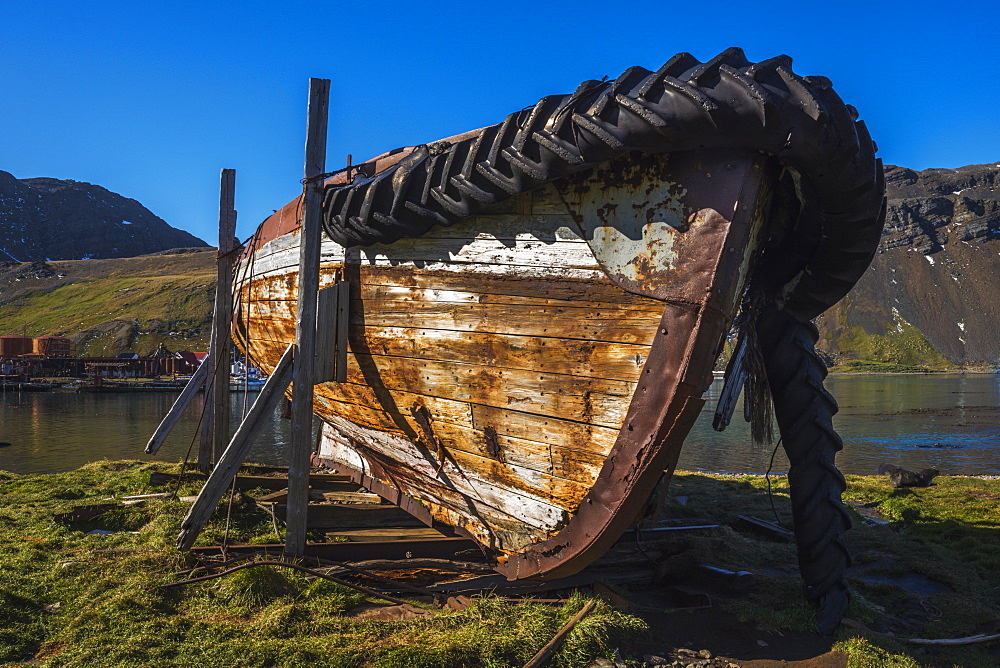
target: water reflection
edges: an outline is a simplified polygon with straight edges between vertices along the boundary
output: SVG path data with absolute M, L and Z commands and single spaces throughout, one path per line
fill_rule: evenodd
M 922 374 L 890 376 L 835 376 L 827 379 L 826 385 L 841 406 L 833 422 L 844 441 L 844 450 L 838 455 L 837 464 L 844 473 L 871 474 L 885 461 L 907 468 L 935 467 L 945 474 L 1000 474 L 1000 376 L 992 374 Z M 737 407 L 733 422 L 726 432 L 720 434 L 711 429 L 712 413 L 723 384 L 718 378 L 707 393 L 708 403 L 686 442 L 679 461 L 679 468 L 711 471 L 762 472 L 767 469 L 773 448 L 753 445 L 750 441 L 749 426 L 742 421 L 742 404 Z M 788 461 L 779 448 L 774 461 L 774 471 L 787 471 Z
M 124 394 L 106 393 L 45 392 L 41 393 L 7 393 L 0 396 L 0 440 L 12 443 L 10 447 L 0 448 L 0 469 L 21 473 L 49 472 L 70 470 L 99 459 L 130 459 L 178 461 L 183 460 L 190 447 L 192 462 L 197 456 L 197 442 L 192 446 L 202 408 L 203 396 L 198 395 L 155 457 L 142 452 L 148 440 L 177 396 L 172 393 Z M 288 442 L 289 424 L 276 412 L 269 420 L 248 460 L 279 465 L 284 463 L 284 453 Z M 232 404 L 233 429 L 245 412 L 243 393 L 234 393 Z
M 845 448 L 838 457 L 838 465 L 845 473 L 872 473 L 884 461 L 908 468 L 936 467 L 944 474 L 1000 474 L 1000 376 L 985 374 L 951 374 L 906 376 L 839 376 L 828 379 L 827 386 L 842 407 L 834 423 L 844 440 Z M 178 461 L 184 458 L 195 434 L 203 398 L 199 396 L 155 458 L 145 455 L 142 449 L 176 396 L 169 393 L 133 394 L 49 393 L 0 394 L 0 441 L 14 444 L 0 449 L 0 468 L 20 473 L 65 471 L 99 459 L 133 458 Z M 742 406 L 738 406 L 732 425 L 720 435 L 711 428 L 712 415 L 722 384 L 717 379 L 708 390 L 706 407 L 684 445 L 678 466 L 683 469 L 762 473 L 767 469 L 773 450 L 751 444 L 748 425 L 742 421 Z M 290 423 L 274 413 L 248 459 L 264 463 L 284 464 Z M 242 394 L 233 395 L 233 429 L 246 409 Z M 787 471 L 788 461 L 779 450 L 774 459 L 774 471 Z

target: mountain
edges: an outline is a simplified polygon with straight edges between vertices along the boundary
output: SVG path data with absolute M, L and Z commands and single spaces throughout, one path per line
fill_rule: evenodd
M 22 262 L 53 260 L 130 257 L 180 247 L 208 247 L 205 242 L 184 231 L 173 228 L 138 202 L 89 183 L 49 178 L 18 179 L 0 170 L 0 259 Z
M 887 165 L 888 216 L 886 226 L 873 264 L 851 293 L 817 321 L 821 334 L 819 348 L 834 363 L 869 361 L 937 368 L 961 366 L 995 366 L 1000 359 L 1000 163 L 948 169 L 913 170 Z

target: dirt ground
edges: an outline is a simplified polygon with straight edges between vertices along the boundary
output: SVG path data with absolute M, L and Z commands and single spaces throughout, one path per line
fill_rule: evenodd
M 761 668 L 776 668 L 780 666 L 794 666 L 800 668 L 844 668 L 847 664 L 847 654 L 830 651 L 834 639 L 822 637 L 815 633 L 788 632 L 772 633 L 760 631 L 752 624 L 739 621 L 736 616 L 717 608 L 665 614 L 646 612 L 633 613 L 643 618 L 651 628 L 648 636 L 638 641 L 630 648 L 633 654 L 659 656 L 672 662 L 677 661 L 699 665 L 699 660 L 706 658 L 700 651 L 707 650 L 711 655 L 709 666 L 727 666 L 734 664 L 742 667 Z

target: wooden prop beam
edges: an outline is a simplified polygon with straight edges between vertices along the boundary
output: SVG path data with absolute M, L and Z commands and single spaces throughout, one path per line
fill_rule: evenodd
M 230 420 L 231 404 L 230 400 L 231 358 L 232 342 L 230 333 L 232 324 L 233 304 L 232 282 L 235 262 L 237 213 L 234 207 L 236 173 L 234 169 L 222 169 L 220 175 L 219 246 L 216 311 L 213 321 L 219 353 L 214 381 L 214 422 L 212 456 L 213 462 L 217 461 L 230 438 Z
M 211 419 L 203 421 L 203 426 L 199 451 L 198 468 L 207 473 L 218 458 L 224 443 L 228 443 L 230 427 L 230 368 L 231 346 L 230 330 L 233 310 L 232 281 L 235 245 L 236 213 L 234 206 L 235 186 L 235 169 L 222 169 L 220 175 L 219 234 L 216 295 L 213 314 L 213 324 L 210 354 L 214 372 L 211 392 L 206 394 L 206 410 L 210 411 Z
M 268 422 L 292 377 L 294 345 L 289 345 L 221 457 L 183 521 L 177 543 L 179 549 L 186 550 L 190 548 L 203 527 L 207 523 L 225 492 L 229 489 L 233 479 L 255 441 Z
M 293 378 L 291 441 L 289 460 L 286 553 L 303 556 L 305 549 L 307 522 L 309 465 L 314 443 L 312 430 L 314 386 L 316 374 L 316 326 L 321 238 L 322 178 L 325 168 L 330 80 L 310 78 L 304 172 L 303 217 L 300 244 L 296 330 L 296 361 Z
M 197 463 L 198 469 L 206 475 L 211 470 L 213 459 L 214 415 L 213 411 L 214 401 L 214 382 L 205 381 L 203 403 L 203 413 L 199 435 L 199 445 Z M 213 328 L 210 341 L 210 353 L 207 359 L 211 358 L 212 362 L 208 370 L 210 379 L 215 373 L 215 356 L 212 351 L 217 351 L 217 346 L 215 342 L 215 333 Z
M 144 449 L 147 454 L 155 454 L 166 440 L 179 419 L 181 415 L 197 392 L 205 383 L 209 376 L 212 361 L 211 352 L 202 362 L 157 428 Z

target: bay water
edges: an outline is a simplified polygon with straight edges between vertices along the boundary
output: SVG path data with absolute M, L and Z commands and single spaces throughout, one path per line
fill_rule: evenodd
M 934 467 L 945 475 L 1000 475 L 1000 374 L 903 374 L 899 375 L 841 375 L 828 377 L 826 385 L 841 407 L 833 422 L 845 444 L 836 461 L 844 473 L 872 474 L 882 462 L 912 469 Z M 0 469 L 18 473 L 44 473 L 71 470 L 89 462 L 104 459 L 183 460 L 191 447 L 191 461 L 197 456 L 196 434 L 202 399 L 197 397 L 155 458 L 144 454 L 145 444 L 177 396 L 173 393 L 109 394 L 62 392 L 21 393 L 0 393 L 0 442 L 11 444 L 0 448 Z M 711 428 L 712 414 L 723 384 L 718 377 L 708 390 L 706 407 L 683 446 L 678 469 L 763 474 L 771 463 L 773 447 L 753 445 L 739 405 L 730 428 L 720 434 Z M 285 465 L 290 425 L 275 412 L 247 460 L 276 465 Z M 257 394 L 233 393 L 233 429 Z M 786 472 L 788 463 L 780 449 L 774 455 L 773 471 Z

